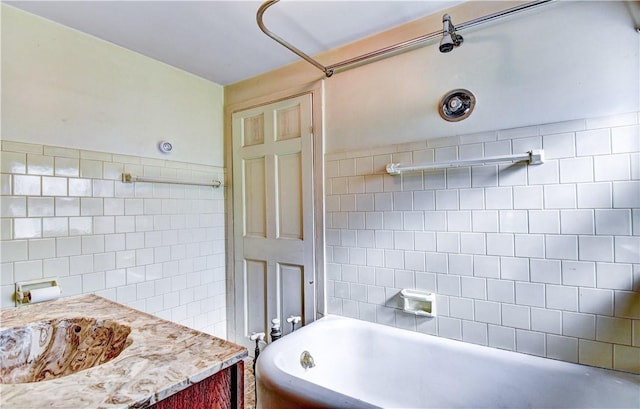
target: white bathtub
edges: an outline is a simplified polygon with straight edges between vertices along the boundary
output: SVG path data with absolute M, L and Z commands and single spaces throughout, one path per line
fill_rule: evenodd
M 267 346 L 259 357 L 256 374 L 258 409 L 314 408 L 528 408 L 640 408 L 640 375 L 595 368 L 460 342 L 337 316 L 327 316 Z M 314 359 L 315 367 L 306 370 L 301 366 L 300 355 L 307 350 Z

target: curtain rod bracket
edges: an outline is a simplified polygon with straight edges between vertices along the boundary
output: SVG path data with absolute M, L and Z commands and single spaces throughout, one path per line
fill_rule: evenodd
M 280 0 L 266 0 L 259 8 L 256 15 L 257 24 L 263 33 L 311 64 L 320 70 L 323 71 L 326 77 L 331 77 L 334 73 L 333 69 L 326 67 L 302 51 L 281 38 L 269 30 L 263 22 L 263 14 L 267 9 L 278 2 Z

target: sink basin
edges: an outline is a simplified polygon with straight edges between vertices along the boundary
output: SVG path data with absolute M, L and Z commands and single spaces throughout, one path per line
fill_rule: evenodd
M 62 377 L 103 364 L 117 357 L 133 341 L 127 340 L 132 328 L 110 320 L 100 320 L 84 318 L 57 319 L 33 323 L 25 326 L 4 329 L 0 333 L 0 383 L 24 383 L 35 382 Z

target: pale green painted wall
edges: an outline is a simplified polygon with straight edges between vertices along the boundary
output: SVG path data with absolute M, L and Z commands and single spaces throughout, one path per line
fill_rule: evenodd
M 113 44 L 3 4 L 1 8 L 2 60 L 2 138 L 15 141 L 53 145 L 218 166 L 223 166 L 223 109 L 224 91 L 222 86 Z M 157 145 L 160 140 L 170 140 L 175 150 L 168 156 L 159 152 Z

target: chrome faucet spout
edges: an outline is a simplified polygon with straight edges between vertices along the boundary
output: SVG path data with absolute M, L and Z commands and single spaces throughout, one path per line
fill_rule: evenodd
M 305 369 L 309 369 L 315 367 L 315 363 L 313 358 L 309 352 L 305 350 L 306 351 L 303 351 L 300 357 L 300 362 L 301 366 Z

